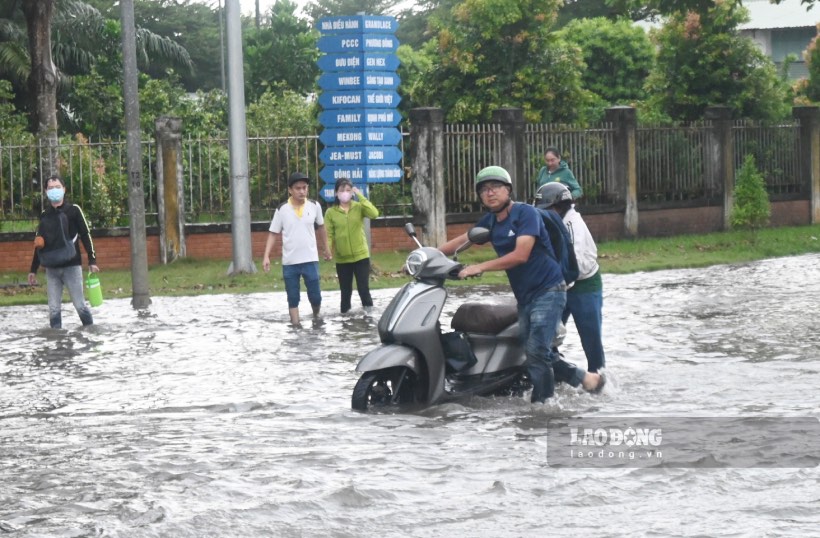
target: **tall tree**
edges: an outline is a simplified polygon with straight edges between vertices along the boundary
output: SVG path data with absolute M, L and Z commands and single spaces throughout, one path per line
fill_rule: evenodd
M 663 29 L 656 34 L 658 50 L 657 61 L 647 83 L 651 101 L 657 109 L 678 120 L 693 120 L 701 117 L 706 106 L 715 105 L 729 106 L 736 117 L 771 120 L 780 119 L 787 113 L 786 88 L 773 63 L 755 44 L 751 39 L 740 35 L 738 25 L 748 19 L 748 12 L 736 1 L 716 2 L 703 12 L 693 11 L 672 14 Z
M 627 105 L 646 98 L 644 84 L 654 61 L 655 50 L 649 38 L 643 29 L 624 19 L 613 21 L 603 17 L 573 19 L 558 33 L 563 39 L 578 46 L 582 52 L 586 68 L 583 73 L 583 81 L 584 87 L 600 97 L 600 101 L 606 106 L 617 105 Z
M 55 149 L 57 145 L 57 91 L 58 73 L 52 58 L 51 33 L 51 24 L 54 12 L 54 0 L 45 0 L 33 1 L 24 1 L 22 7 L 27 27 L 29 52 L 31 63 L 28 86 L 34 105 L 31 111 L 32 126 L 45 150 L 41 152 L 40 171 L 44 178 L 56 172 L 57 166 L 57 155 Z
M 4 24 L 13 24 L 16 20 L 16 13 L 18 9 L 23 13 L 26 29 L 29 68 L 27 72 L 30 122 L 32 128 L 48 147 L 56 145 L 57 135 L 58 86 L 65 69 L 71 74 L 87 71 L 94 65 L 99 57 L 106 58 L 119 49 L 118 42 L 111 43 L 112 27 L 119 28 L 119 22 L 107 20 L 93 6 L 78 0 L 7 0 L 0 3 L 0 13 L 5 19 Z M 145 66 L 151 57 L 172 59 L 176 64 L 188 68 L 191 62 L 186 50 L 169 38 L 159 36 L 141 28 L 137 33 L 138 54 Z M 44 153 L 41 173 L 53 172 L 56 158 L 50 150 Z M 0 61 L 6 60 L 0 55 Z
M 435 36 L 435 31 L 429 24 L 431 18 L 437 14 L 445 16 L 459 0 L 419 0 L 409 6 L 403 4 L 396 16 L 398 20 L 398 29 L 396 35 L 400 44 L 409 46 L 416 50 L 420 49 L 423 44 Z
M 207 90 L 222 87 L 222 55 L 220 35 L 220 14 L 216 8 L 193 0 L 141 0 L 135 4 L 135 15 L 137 25 L 158 35 L 171 38 L 189 52 L 193 66 L 193 70 L 180 72 L 181 81 L 188 91 Z M 156 78 L 161 78 L 169 65 L 167 62 L 155 61 L 143 71 Z
M 294 14 L 298 6 L 290 0 L 278 0 L 271 9 L 270 24 L 259 29 L 246 29 L 245 59 L 246 69 L 246 96 L 253 101 L 269 90 L 279 91 L 278 88 L 286 88 L 303 95 L 313 91 L 318 73 L 316 62 L 318 55 L 317 42 L 319 33 L 312 29 L 308 21 L 299 18 Z
M 436 42 L 429 46 L 434 57 L 433 66 L 413 89 L 413 101 L 426 105 L 437 105 L 445 108 L 449 122 L 489 120 L 493 110 L 502 106 L 522 107 L 529 121 L 566 121 L 578 119 L 579 112 L 588 96 L 581 86 L 582 59 L 577 48 L 560 40 L 551 30 L 561 0 L 509 0 L 502 2 L 491 0 L 465 0 L 452 8 L 445 18 L 434 17 L 432 22 L 438 34 Z

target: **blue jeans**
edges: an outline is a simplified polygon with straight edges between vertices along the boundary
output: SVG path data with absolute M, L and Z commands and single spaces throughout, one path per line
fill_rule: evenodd
M 61 315 L 63 287 L 67 288 L 70 297 L 83 325 L 93 325 L 92 313 L 85 303 L 83 292 L 83 273 L 80 265 L 58 268 L 45 268 L 47 283 L 47 291 L 50 327 L 55 328 L 62 328 Z
M 605 356 L 602 341 L 602 290 L 597 291 L 572 293 L 572 291 L 567 293 L 567 303 L 561 318 L 565 324 L 571 314 L 575 323 L 588 364 L 587 371 L 596 372 L 605 366 Z
M 560 318 L 566 303 L 566 292 L 562 291 L 543 292 L 526 305 L 518 304 L 518 313 L 520 334 L 527 358 L 524 366 L 533 386 L 531 402 L 543 402 L 548 398 L 553 396 L 555 383 L 552 362 L 559 359 L 557 353 L 552 351 L 552 344 Z
M 303 278 L 306 286 L 309 302 L 315 307 L 321 305 L 322 300 L 320 288 L 319 266 L 319 262 L 307 262 L 302 264 L 283 265 L 283 275 L 289 308 L 294 308 L 298 307 L 300 300 L 300 278 Z

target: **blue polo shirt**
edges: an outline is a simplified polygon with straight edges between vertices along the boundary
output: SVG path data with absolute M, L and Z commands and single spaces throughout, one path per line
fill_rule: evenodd
M 535 208 L 527 204 L 513 203 L 507 218 L 497 222 L 495 214 L 489 213 L 483 216 L 476 225 L 491 229 L 491 241 L 497 255 L 501 257 L 514 251 L 517 237 L 527 235 L 537 237 L 528 260 L 524 263 L 506 270 L 511 287 L 518 303 L 522 305 L 528 304 L 542 292 L 563 282 L 563 278 L 560 267 L 554 258 L 549 237 L 542 219 Z

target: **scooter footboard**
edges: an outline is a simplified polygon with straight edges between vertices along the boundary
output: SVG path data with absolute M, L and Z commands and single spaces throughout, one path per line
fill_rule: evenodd
M 405 346 L 390 344 L 375 349 L 366 354 L 360 361 L 356 367 L 356 371 L 361 372 L 373 371 L 398 366 L 407 367 L 416 374 L 420 374 L 420 363 L 417 356 L 417 352 L 413 349 Z

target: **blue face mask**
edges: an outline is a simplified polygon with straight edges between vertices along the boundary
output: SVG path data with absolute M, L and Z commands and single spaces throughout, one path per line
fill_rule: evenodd
M 47 196 L 50 201 L 55 203 L 60 202 L 63 198 L 65 192 L 63 188 L 56 187 L 58 188 L 52 188 L 47 190 Z

